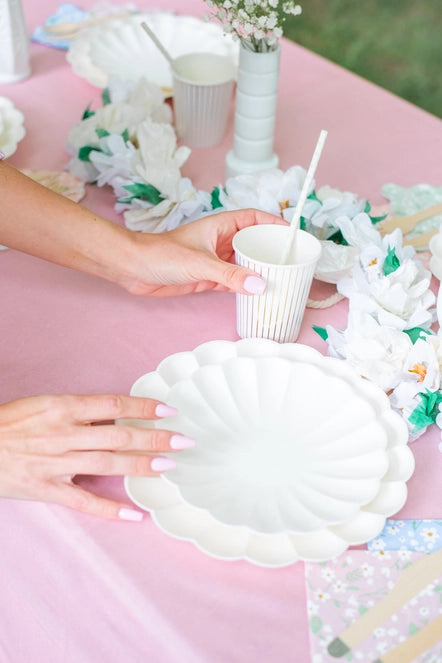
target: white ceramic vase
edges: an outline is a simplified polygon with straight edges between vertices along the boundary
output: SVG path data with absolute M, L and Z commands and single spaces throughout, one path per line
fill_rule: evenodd
M 280 45 L 275 50 L 264 53 L 253 52 L 248 50 L 241 45 L 240 52 L 237 83 L 233 149 L 226 156 L 226 179 L 237 175 L 261 171 L 277 167 L 279 162 L 277 155 L 273 152 L 275 119 L 277 103 L 280 55 Z
M 29 52 L 29 38 L 28 38 L 21 0 L 0 0 L 0 83 L 8 83 L 18 81 L 23 79 L 30 75 Z

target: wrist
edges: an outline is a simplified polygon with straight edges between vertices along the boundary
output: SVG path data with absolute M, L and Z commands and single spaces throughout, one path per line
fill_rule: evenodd
M 146 294 L 149 288 L 152 284 L 151 279 L 151 271 L 150 267 L 151 263 L 150 256 L 158 238 L 154 234 L 137 232 L 123 228 L 119 228 L 120 232 L 114 263 L 109 265 L 108 268 L 112 274 L 110 280 L 132 294 Z M 105 257 L 110 257 L 105 253 Z

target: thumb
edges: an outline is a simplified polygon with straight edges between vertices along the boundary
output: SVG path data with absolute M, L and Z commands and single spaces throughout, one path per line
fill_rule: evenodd
M 265 279 L 249 269 L 219 260 L 212 263 L 212 272 L 211 279 L 216 282 L 232 291 L 243 294 L 260 295 L 264 293 L 267 285 Z

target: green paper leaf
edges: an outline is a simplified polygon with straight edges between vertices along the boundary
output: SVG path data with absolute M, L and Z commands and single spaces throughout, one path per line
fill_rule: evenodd
M 92 116 L 95 115 L 95 111 L 90 110 L 90 103 L 89 105 L 84 111 L 81 119 L 83 120 L 87 119 Z
M 97 128 L 96 130 L 95 128 L 95 133 L 97 134 L 98 138 L 102 138 L 110 135 L 110 132 L 105 129 L 101 128 Z
M 111 102 L 109 90 L 109 88 L 105 87 L 107 88 L 104 88 L 101 96 L 103 105 L 109 105 Z
M 439 391 L 433 392 L 427 389 L 425 393 L 420 393 L 421 402 L 413 411 L 408 418 L 410 422 L 414 427 L 415 432 L 435 422 L 436 417 L 439 413 L 439 405 L 442 401 L 442 392 Z
M 82 147 L 81 147 L 78 152 L 78 156 L 79 160 L 86 162 L 90 162 L 90 152 L 95 151 L 99 152 L 102 151 L 98 148 L 93 146 L 87 145 Z
M 312 200 L 321 203 L 321 205 L 323 204 L 321 200 L 317 197 L 316 192 L 313 190 L 307 197 L 308 200 Z
M 359 605 L 358 610 L 359 614 L 361 615 L 365 614 L 368 610 L 368 608 L 364 605 Z
M 211 203 L 212 209 L 217 209 L 222 207 L 222 205 L 219 198 L 220 192 L 220 188 L 218 187 L 214 187 L 211 193 Z
M 125 142 L 126 143 L 130 141 L 130 138 L 128 129 L 125 129 L 122 133 L 121 135 L 123 139 Z
M 310 629 L 313 633 L 317 633 L 322 627 L 323 623 L 320 617 L 316 615 L 312 616 L 309 622 Z
M 424 329 L 420 327 L 413 327 L 415 328 L 405 329 L 404 331 L 410 338 L 413 344 L 415 344 L 418 339 L 423 338 L 428 335 L 432 335 L 432 332 L 430 330 Z
M 328 239 L 333 242 L 340 245 L 346 246 L 349 244 L 348 243 L 343 236 L 340 230 L 338 230 L 331 236 Z
M 131 199 L 136 198 L 147 201 L 155 205 L 159 204 L 164 198 L 158 189 L 152 185 L 143 183 L 136 183 L 122 187 L 127 190 L 132 195 Z
M 327 328 L 320 327 L 316 325 L 313 325 L 313 330 L 325 341 L 326 341 L 328 337 L 328 333 L 326 329 Z
M 375 225 L 379 223 L 385 219 L 385 218 L 389 215 L 386 214 L 376 217 L 369 215 L 370 217 L 370 219 L 373 225 Z
M 397 270 L 400 265 L 400 261 L 397 257 L 395 249 L 389 246 L 386 258 L 385 258 L 383 266 L 383 272 L 386 277 L 391 273 Z

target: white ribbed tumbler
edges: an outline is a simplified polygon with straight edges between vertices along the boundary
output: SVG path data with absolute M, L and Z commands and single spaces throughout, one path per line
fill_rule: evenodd
M 190 53 L 174 59 L 173 76 L 174 104 L 175 122 L 178 136 L 185 144 L 191 147 L 211 147 L 221 142 L 225 134 L 232 96 L 236 70 L 233 60 L 227 56 L 218 55 L 209 53 Z
M 252 269 L 266 280 L 267 286 L 264 295 L 236 295 L 237 330 L 240 338 L 264 338 L 282 342 L 294 342 L 298 337 L 315 270 L 321 251 L 321 244 L 313 235 L 301 230 L 296 230 L 294 240 L 286 264 L 280 264 L 284 250 L 290 240 L 290 226 L 264 224 L 252 226 L 243 229 L 235 235 L 233 241 L 236 263 Z

